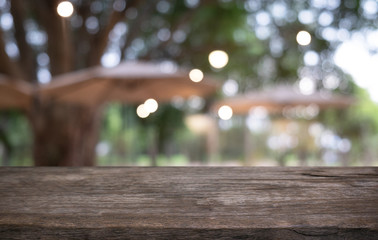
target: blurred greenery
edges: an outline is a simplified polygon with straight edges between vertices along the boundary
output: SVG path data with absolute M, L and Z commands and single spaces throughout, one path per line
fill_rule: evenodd
M 33 162 L 31 153 L 32 137 L 30 131 L 30 127 L 26 118 L 17 111 L 4 111 L 0 113 L 0 160 L 2 165 L 19 166 L 29 166 L 33 165 Z
M 349 154 L 350 161 L 351 161 L 349 165 L 357 166 L 377 164 L 378 150 L 375 146 L 378 140 L 378 104 L 372 101 L 366 90 L 358 87 L 354 85 L 354 95 L 356 99 L 356 103 L 345 111 L 336 111 L 328 110 L 323 117 L 324 123 L 328 126 L 332 126 L 337 133 L 344 137 L 348 137 L 352 142 L 352 148 Z
M 134 9 L 137 15 L 130 17 L 132 11 L 126 12 L 126 19 L 121 22 L 125 24 L 126 32 L 115 41 L 109 41 L 107 51 L 117 52 L 123 60 L 140 60 L 169 61 L 189 69 L 198 68 L 218 79 L 220 87 L 228 79 L 236 80 L 239 94 L 277 84 L 298 84 L 298 80 L 305 74 L 310 74 L 315 80 L 317 89 L 354 96 L 358 102 L 348 109 L 320 111 L 320 115 L 309 121 L 294 119 L 300 130 L 295 139 L 299 142 L 295 147 L 279 149 L 270 148 L 268 143 L 271 136 L 269 132 L 256 133 L 246 129 L 244 116 L 235 116 L 228 127 L 218 129 L 219 146 L 215 146 L 213 152 L 209 151 L 209 136 L 203 133 L 196 133 L 185 124 L 185 118 L 194 113 L 207 113 L 213 119 L 217 126 L 222 124 L 210 110 L 211 103 L 220 98 L 227 97 L 220 89 L 214 99 L 202 99 L 204 107 L 197 108 L 190 105 L 190 99 L 181 105 L 173 102 L 159 105 L 158 111 L 146 119 L 140 119 L 135 115 L 136 106 L 116 103 L 109 104 L 105 109 L 100 134 L 100 140 L 97 147 L 98 165 L 133 165 L 144 166 L 155 165 L 159 166 L 170 165 L 209 164 L 209 158 L 216 156 L 215 164 L 225 162 L 245 165 L 260 164 L 301 165 L 375 165 L 378 160 L 378 151 L 376 147 L 378 140 L 378 105 L 371 100 L 367 92 L 353 83 L 353 79 L 333 63 L 332 56 L 343 40 L 328 40 L 324 30 L 344 30 L 350 34 L 367 29 L 376 29 L 378 19 L 365 14 L 363 5 L 367 1 L 301 1 L 297 0 L 265 1 L 218 0 L 208 1 L 175 1 L 155 0 L 137 5 Z M 0 157 L 2 165 L 31 165 L 32 134 L 26 117 L 19 112 L 13 111 L 1 111 L 0 116 Z M 99 21 L 99 27 L 104 26 L 114 1 L 94 1 L 76 0 L 72 3 L 80 9 L 72 19 L 71 25 L 73 36 L 81 35 L 86 28 L 80 11 L 87 9 L 93 12 L 88 13 Z M 351 141 L 351 149 L 345 154 L 336 149 L 324 149 L 318 146 L 315 139 L 302 139 L 307 127 L 315 123 L 319 123 L 336 138 Z M 213 69 L 208 62 L 208 54 L 215 49 L 225 50 L 229 55 L 229 64 L 222 70 Z M 299 46 L 294 38 L 299 30 L 307 30 L 313 38 L 310 46 Z M 326 89 L 322 80 L 331 73 L 341 81 L 336 89 Z M 313 66 L 306 66 L 302 57 L 309 51 L 315 51 L 320 61 Z M 326 25 L 318 23 L 319 16 L 324 13 L 332 16 L 331 22 Z M 299 16 L 306 13 L 312 15 L 314 20 L 307 23 L 300 21 Z M 9 12 L 11 1 L 8 0 L 0 10 L 0 17 Z M 40 53 L 45 51 L 46 44 L 35 44 L 33 51 Z M 4 30 L 7 41 L 14 41 L 12 30 Z M 30 19 L 31 25 L 40 31 L 35 20 L 31 14 Z M 282 116 L 271 116 L 271 121 L 276 124 Z M 333 161 L 335 153 L 344 160 Z M 94 12 L 94 3 L 102 7 Z M 79 27 L 75 26 L 75 21 L 81 22 Z M 331 161 L 323 161 L 326 155 Z M 87 29 L 86 35 L 93 34 Z M 165 29 L 166 36 L 160 31 Z M 262 163 L 255 163 L 261 159 Z

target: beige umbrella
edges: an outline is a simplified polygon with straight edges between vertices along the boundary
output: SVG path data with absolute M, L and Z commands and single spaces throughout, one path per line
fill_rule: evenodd
M 213 111 L 218 111 L 219 108 L 224 105 L 229 105 L 232 109 L 234 114 L 242 115 L 246 115 L 250 113 L 250 110 L 256 107 L 264 107 L 268 112 L 273 113 L 282 112 L 284 116 L 295 116 L 291 114 L 294 113 L 298 116 L 297 109 L 300 110 L 302 116 L 309 119 L 317 115 L 319 109 L 332 108 L 344 108 L 349 106 L 355 102 L 355 99 L 349 96 L 338 95 L 327 92 L 318 92 L 308 95 L 301 94 L 299 90 L 292 86 L 286 85 L 282 85 L 276 87 L 258 91 L 249 92 L 245 94 L 217 101 L 212 107 Z M 252 139 L 246 126 L 245 125 L 244 138 L 245 143 L 244 146 L 244 150 L 246 158 L 246 162 L 248 161 L 251 154 Z M 298 136 L 303 138 L 303 134 Z M 299 123 L 302 125 L 305 123 L 301 122 Z M 307 114 L 303 114 L 304 111 Z
M 230 106 L 235 114 L 247 114 L 251 108 L 260 106 L 264 107 L 271 112 L 281 111 L 286 107 L 291 107 L 303 105 L 305 106 L 312 105 L 317 105 L 320 109 L 329 108 L 344 108 L 349 106 L 356 101 L 353 97 L 334 94 L 327 92 L 316 92 L 309 95 L 305 95 L 295 88 L 291 86 L 278 86 L 278 87 L 257 91 L 249 92 L 245 94 L 217 101 L 213 106 L 214 111 L 218 109 L 223 105 L 227 105 Z
M 63 101 L 85 105 L 94 106 L 107 102 L 112 101 L 132 103 L 140 103 L 149 98 L 153 98 L 159 101 L 167 101 L 176 96 L 180 96 L 185 98 L 194 95 L 204 96 L 215 92 L 216 86 L 212 81 L 206 78 L 202 81 L 197 83 L 190 80 L 188 72 L 166 63 L 156 64 L 144 62 L 125 62 L 113 68 L 95 67 L 54 77 L 51 83 L 44 86 L 40 89 L 40 94 L 45 98 L 52 98 L 58 101 Z
M 0 74 L 0 109 L 13 109 L 11 108 L 25 109 L 29 108 L 31 102 L 32 88 L 25 82 L 18 80 L 14 80 L 12 81 L 6 77 Z

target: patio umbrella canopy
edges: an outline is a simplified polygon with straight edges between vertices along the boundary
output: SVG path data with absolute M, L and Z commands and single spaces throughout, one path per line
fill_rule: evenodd
M 268 111 L 273 112 L 281 111 L 286 107 L 290 107 L 315 104 L 321 109 L 328 108 L 344 108 L 349 106 L 355 102 L 354 97 L 333 94 L 326 92 L 318 92 L 308 95 L 302 94 L 297 88 L 290 86 L 278 86 L 278 87 L 257 91 L 249 92 L 245 94 L 217 101 L 213 106 L 213 110 L 217 111 L 221 106 L 226 105 L 230 106 L 235 114 L 248 114 L 249 110 L 254 107 L 265 107 Z
M 31 101 L 32 92 L 32 88 L 25 82 L 17 80 L 12 81 L 5 77 L 0 74 L 0 109 L 15 109 L 13 108 L 21 109 L 25 109 L 29 108 Z
M 119 102 L 136 103 L 140 103 L 149 98 L 153 98 L 158 101 L 169 101 L 172 97 L 179 96 L 186 98 L 195 95 L 204 96 L 215 92 L 216 88 L 216 84 L 207 78 L 200 82 L 192 82 L 189 77 L 189 72 L 179 69 L 171 63 L 162 63 L 158 64 L 143 62 L 124 62 L 113 68 L 95 67 L 54 77 L 51 83 L 44 86 L 40 89 L 40 93 L 43 98 L 53 98 L 54 100 L 93 106 L 99 105 L 105 102 L 110 102 L 114 101 Z

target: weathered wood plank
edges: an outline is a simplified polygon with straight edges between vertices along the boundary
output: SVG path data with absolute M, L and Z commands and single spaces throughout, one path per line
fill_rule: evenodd
M 210 168 L 186 168 L 0 168 L 0 239 L 144 239 L 148 238 L 161 239 L 308 239 L 378 239 L 378 168 Z

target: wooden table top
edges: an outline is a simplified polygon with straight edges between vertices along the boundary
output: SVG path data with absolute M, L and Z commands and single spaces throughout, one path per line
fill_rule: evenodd
M 280 168 L 272 167 L 260 168 L 220 167 L 169 167 L 149 168 L 127 167 L 59 168 L 50 167 L 28 168 L 14 168 L 2 167 L 0 171 L 0 239 L 171 239 L 361 239 L 378 239 L 378 168 L 370 167 L 348 168 Z

